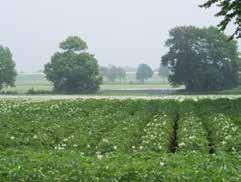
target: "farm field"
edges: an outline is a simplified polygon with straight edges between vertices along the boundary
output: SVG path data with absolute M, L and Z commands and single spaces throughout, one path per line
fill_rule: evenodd
M 120 99 L 115 98 L 111 99 L 101 98 L 97 99 L 85 98 L 60 99 L 57 95 L 56 98 L 44 99 L 45 97 L 38 99 L 33 97 L 5 98 L 0 100 L 0 181 L 240 181 L 241 175 L 241 99 L 233 97 L 226 98 L 216 97 L 212 99 L 202 97 L 179 97 L 171 99 L 143 98 L 130 99 L 126 98 Z
M 117 82 L 110 84 L 104 83 L 106 84 L 101 85 L 100 91 L 95 95 L 110 96 L 156 96 L 165 94 L 172 94 L 178 89 L 184 89 L 183 86 L 177 88 L 173 88 L 170 84 L 160 78 L 156 72 L 153 77 L 144 84 L 136 84 L 138 83 L 129 84 L 127 82 L 135 80 L 135 73 L 127 73 L 127 79 L 126 83 L 121 84 Z M 39 73 L 24 74 L 22 73 L 17 76 L 16 87 L 11 87 L 3 89 L 4 92 L 12 92 L 12 94 L 26 94 L 30 90 L 48 92 L 52 90 L 52 84 L 48 81 L 46 79 L 44 75 Z M 233 89 L 221 91 L 213 94 L 229 94 L 227 95 L 233 94 L 237 95 L 241 93 L 241 88 L 238 87 Z
M 172 89 L 171 85 L 166 82 L 166 80 L 161 79 L 158 75 L 158 73 L 155 73 L 153 77 L 147 81 L 146 82 L 145 84 L 141 84 L 135 83 L 136 82 L 135 77 L 135 73 L 128 73 L 127 76 L 126 82 L 121 84 L 122 83 L 117 82 L 109 84 L 106 83 L 100 86 L 100 95 L 153 95 L 152 89 L 153 91 L 154 89 L 154 94 L 159 94 L 161 93 L 156 90 L 161 89 Z M 51 91 L 53 87 L 51 83 L 45 78 L 44 74 L 38 73 L 24 74 L 22 73 L 17 76 L 16 85 L 16 87 L 13 87 L 5 88 L 4 91 L 12 92 L 16 92 L 19 94 L 23 94 L 27 93 L 30 89 L 32 89 L 36 91 Z M 130 84 L 129 83 L 130 81 L 134 82 Z M 140 92 L 136 91 L 134 90 L 140 90 Z

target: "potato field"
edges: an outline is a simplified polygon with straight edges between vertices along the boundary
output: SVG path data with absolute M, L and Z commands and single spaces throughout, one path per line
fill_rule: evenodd
M 234 99 L 222 98 L 220 99 L 202 99 L 198 100 L 188 99 L 180 101 L 171 99 L 162 100 L 126 99 L 121 100 L 115 99 L 67 99 L 35 101 L 20 99 L 0 99 L 0 181 L 28 182 L 37 181 L 97 181 L 111 182 L 120 181 L 236 181 L 241 180 L 241 99 Z

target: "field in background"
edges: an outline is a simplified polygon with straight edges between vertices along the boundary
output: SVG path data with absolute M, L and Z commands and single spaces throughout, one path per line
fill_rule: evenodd
M 166 78 L 161 79 L 158 74 L 159 73 L 155 73 L 153 77 L 151 79 L 147 80 L 145 84 L 138 84 L 138 83 L 135 79 L 135 73 L 127 73 L 127 78 L 124 83 L 120 83 L 117 81 L 114 83 L 101 85 L 100 95 L 147 95 L 158 94 L 156 95 L 163 93 L 159 90 L 166 89 L 170 89 L 172 88 L 169 83 L 168 83 Z M 35 74 L 19 74 L 17 77 L 16 83 L 16 87 L 8 88 L 3 90 L 6 91 L 17 92 L 21 94 L 28 92 L 30 89 L 34 89 L 36 91 L 40 90 L 43 91 L 51 91 L 52 89 L 52 84 L 45 78 L 44 74 L 37 73 Z
M 179 88 L 174 88 L 168 83 L 167 79 L 163 79 L 159 77 L 158 73 L 155 73 L 153 77 L 144 84 L 138 84 L 135 78 L 135 73 L 128 73 L 126 81 L 124 83 L 120 83 L 117 81 L 111 84 L 104 83 L 106 84 L 101 85 L 101 89 L 97 95 L 110 96 L 156 96 L 166 94 L 173 94 L 177 90 L 184 89 L 184 86 L 178 87 Z M 52 84 L 45 78 L 44 74 L 37 73 L 35 74 L 19 74 L 16 81 L 16 87 L 8 88 L 2 91 L 8 91 L 19 94 L 23 94 L 27 93 L 30 89 L 34 89 L 36 91 L 52 91 Z M 217 92 L 203 93 L 194 93 L 197 94 L 202 94 L 202 95 L 206 94 L 233 95 L 237 95 L 241 94 L 241 86 L 228 90 L 221 91 Z M 176 92 L 178 95 L 182 94 L 186 95 L 191 93 L 181 92 Z

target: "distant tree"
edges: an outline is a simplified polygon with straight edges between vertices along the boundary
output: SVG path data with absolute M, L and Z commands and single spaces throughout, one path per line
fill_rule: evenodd
M 222 33 L 216 28 L 212 27 L 200 29 L 195 27 L 190 26 L 188 27 L 176 27 L 170 31 L 170 38 L 166 41 L 166 46 L 169 47 L 169 52 L 162 57 L 162 64 L 169 67 L 170 71 L 169 81 L 174 85 L 185 85 L 187 90 L 192 91 L 211 91 L 231 88 L 237 86 L 238 82 L 238 73 L 240 69 L 240 60 L 236 41 L 227 41 L 229 37 Z
M 102 66 L 100 66 L 99 70 L 100 68 L 100 74 L 103 78 L 104 77 L 106 76 L 108 71 L 108 67 Z
M 0 46 L 0 90 L 4 88 L 4 87 L 13 86 L 14 86 L 16 79 L 17 73 L 15 69 L 15 64 L 12 58 L 12 55 L 9 49 L 2 46 Z
M 99 67 L 97 61 L 93 55 L 86 52 L 87 44 L 82 40 L 78 37 L 74 36 L 72 37 L 68 37 L 65 41 L 61 42 L 59 47 L 64 51 L 62 52 L 58 52 L 53 55 L 50 62 L 45 65 L 44 73 L 49 81 L 53 82 L 55 90 L 59 92 L 70 93 L 92 93 L 98 91 L 100 85 L 102 81 L 99 71 Z
M 114 83 L 112 82 L 116 82 L 115 81 L 118 77 L 118 70 L 116 66 L 110 65 L 107 69 L 106 75 L 105 75 L 108 81 Z
M 232 38 L 236 37 L 237 38 L 241 38 L 241 1 L 239 0 L 208 0 L 200 7 L 209 8 L 214 5 L 216 5 L 220 8 L 221 8 L 219 12 L 215 15 L 218 17 L 223 17 L 223 19 L 218 26 L 222 31 L 225 30 L 229 23 L 234 23 L 234 24 L 236 27 L 236 29 L 232 36 Z
M 108 81 L 113 83 L 118 79 L 120 83 L 124 80 L 125 80 L 126 76 L 126 71 L 121 67 L 117 67 L 113 65 L 108 66 L 110 67 L 102 67 L 101 66 L 100 71 L 103 77 L 105 77 Z
M 154 73 L 153 72 L 153 71 L 150 66 L 149 66 L 146 64 L 140 64 L 137 70 L 136 77 L 136 79 L 142 83 L 146 82 L 144 81 L 152 77 Z
M 117 78 L 118 78 L 120 83 L 124 81 L 126 78 L 126 72 L 124 68 L 120 67 L 118 67 L 117 70 Z

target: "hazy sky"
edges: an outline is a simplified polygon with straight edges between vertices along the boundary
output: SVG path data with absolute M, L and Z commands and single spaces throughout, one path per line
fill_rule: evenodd
M 201 9 L 197 6 L 204 0 L 20 0 L 0 0 L 1 4 L 0 9 L 0 44 L 9 47 L 13 54 L 18 70 L 31 72 L 43 69 L 43 65 L 50 60 L 51 55 L 58 50 L 58 43 L 70 35 L 78 35 L 88 43 L 89 51 L 95 55 L 101 65 L 113 64 L 123 66 L 136 66 L 140 63 L 144 62 L 149 64 L 153 67 L 158 67 L 160 61 L 160 57 L 168 50 L 164 47 L 164 43 L 168 36 L 168 30 L 178 25 L 191 25 L 202 26 L 217 25 L 218 21 L 213 15 L 217 9 L 207 10 Z

